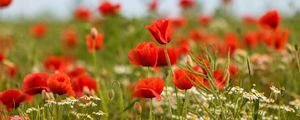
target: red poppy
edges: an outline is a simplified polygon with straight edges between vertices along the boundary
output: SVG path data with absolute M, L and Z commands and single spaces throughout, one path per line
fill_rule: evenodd
M 151 25 L 147 26 L 147 28 L 158 43 L 162 44 L 166 44 L 170 42 L 171 40 L 171 36 L 172 38 L 173 31 L 171 27 L 171 23 L 170 20 L 162 19 L 158 20 L 157 20 L 153 23 Z
M 2 63 L 3 62 L 5 58 L 4 53 L 3 55 L 0 51 L 0 63 Z
M 47 80 L 49 76 L 48 73 L 33 73 L 26 75 L 23 81 L 23 91 L 28 94 L 31 95 L 37 94 L 42 92 L 42 90 L 48 90 L 47 84 Z
M 87 35 L 86 38 L 87 47 L 89 52 L 94 52 L 99 49 L 103 46 L 104 35 L 100 33 L 97 33 L 93 35 Z
M 185 9 L 194 7 L 195 5 L 195 0 L 180 0 L 179 5 L 183 8 Z
M 178 88 L 182 90 L 184 90 L 189 89 L 193 87 L 193 84 L 196 83 L 194 84 L 199 84 L 203 83 L 203 79 L 201 77 L 194 74 L 190 72 L 186 69 L 177 69 L 174 71 L 174 75 L 173 82 L 176 86 Z M 190 81 L 192 81 L 195 83 L 193 83 Z
M 77 43 L 78 39 L 77 41 L 77 36 L 74 30 L 70 29 L 68 29 L 64 31 L 63 34 L 63 38 L 64 44 L 68 47 L 74 47 Z
M 249 15 L 245 15 L 247 16 L 243 16 L 243 18 L 242 18 L 244 23 L 247 24 L 256 24 L 257 22 L 257 18 L 254 17 Z
M 145 79 L 140 79 L 139 83 L 137 84 L 133 93 L 132 92 L 132 97 L 141 98 L 154 98 L 154 97 L 158 100 L 160 100 L 161 96 L 159 95 L 162 93 L 164 86 L 164 81 L 160 78 L 149 78 Z
M 272 35 L 272 39 L 273 41 L 272 43 L 272 47 L 276 50 L 285 50 L 289 35 L 289 31 L 286 29 L 280 29 L 276 30 Z
M 9 6 L 12 2 L 12 0 L 0 0 L 0 8 L 3 8 Z
M 225 52 L 227 52 L 222 54 L 227 55 L 230 50 L 230 55 L 234 55 L 233 54 L 238 47 L 239 47 L 238 38 L 234 33 L 229 33 L 227 34 L 226 34 L 224 38 L 225 40 L 224 39 L 225 45 Z
M 224 89 L 224 88 L 226 84 L 226 80 L 224 79 L 224 75 L 222 71 L 220 70 L 216 70 L 216 72 L 215 70 L 213 74 L 215 81 L 215 85 L 216 83 L 217 88 L 222 89 L 220 90 Z
M 258 45 L 259 41 L 259 39 L 256 32 L 248 32 L 244 34 L 244 39 L 247 46 L 247 47 L 252 48 L 256 47 Z
M 68 76 L 72 79 L 77 77 L 78 76 L 86 74 L 86 69 L 83 67 L 77 67 L 75 68 L 74 68 L 70 71 L 68 72 Z
M 10 111 L 14 108 L 18 107 L 22 102 L 30 102 L 32 100 L 31 96 L 30 96 L 26 94 L 20 90 L 12 88 L 13 89 L 7 89 L 1 92 L 0 95 L 0 100 L 1 104 L 3 104 L 6 108 L 9 112 Z
M 168 62 L 166 58 L 165 51 L 163 47 L 159 47 L 157 48 L 158 50 L 158 55 L 157 62 L 157 66 L 168 66 Z M 178 50 L 174 48 L 168 47 L 167 50 L 171 65 L 173 65 L 177 63 L 178 57 Z
M 158 1 L 157 0 L 153 0 L 149 3 L 148 10 L 151 11 L 156 11 L 158 7 Z
M 41 38 L 45 36 L 47 32 L 47 28 L 46 24 L 40 23 L 33 25 L 30 29 L 31 35 L 36 38 Z
M 104 1 L 103 3 L 99 5 L 98 9 L 101 14 L 104 15 L 115 15 L 119 13 L 121 7 L 120 4 L 114 4 L 108 1 Z
M 76 9 L 74 13 L 75 18 L 79 20 L 83 20 L 87 21 L 90 20 L 91 14 L 89 9 L 85 7 L 80 7 L 76 8 Z
M 228 69 L 229 72 L 231 76 L 235 75 L 237 73 L 237 69 L 235 65 L 233 64 L 231 64 Z
M 193 29 L 190 33 L 190 38 L 191 36 L 192 40 L 197 41 L 201 41 L 205 38 L 206 34 L 205 32 L 201 30 Z
M 75 93 L 72 88 L 72 84 L 69 76 L 68 76 L 64 73 L 58 72 L 60 73 L 56 73 L 49 76 L 47 80 L 47 84 L 49 89 L 54 93 L 62 95 L 62 94 L 66 94 L 70 96 L 75 96 Z
M 65 58 L 57 56 L 49 56 L 45 59 L 44 63 L 44 67 L 47 69 L 51 71 L 64 71 L 66 70 L 68 66 L 68 62 Z
M 188 43 L 182 43 L 180 44 L 179 44 L 177 48 L 179 56 L 180 55 L 188 55 L 190 52 L 190 47 Z
M 142 42 L 134 49 L 130 50 L 128 57 L 129 60 L 131 64 L 139 66 L 156 66 L 158 55 L 158 50 L 156 46 L 155 47 L 155 43 L 151 42 Z
M 7 68 L 7 74 L 10 78 L 14 78 L 17 74 L 18 73 L 17 68 L 13 65 L 8 65 Z
M 81 97 L 83 95 L 83 91 L 84 87 L 86 87 L 90 90 L 97 91 L 97 85 L 96 80 L 91 77 L 87 75 L 81 75 L 77 77 L 72 80 L 72 82 L 73 88 L 76 93 L 76 96 Z
M 260 17 L 259 22 L 262 27 L 266 27 L 268 28 L 275 29 L 279 26 L 280 22 L 280 18 L 281 19 L 279 14 L 277 10 L 270 10 L 272 11 L 268 11 L 267 13 Z
M 198 20 L 200 24 L 206 26 L 207 24 L 208 26 L 211 21 L 211 17 L 208 15 L 203 15 L 205 14 L 201 15 L 200 16 Z
M 186 24 L 187 23 L 185 18 L 183 17 L 175 17 L 177 18 L 172 18 L 168 19 L 171 21 L 172 26 L 180 28 L 185 26 Z

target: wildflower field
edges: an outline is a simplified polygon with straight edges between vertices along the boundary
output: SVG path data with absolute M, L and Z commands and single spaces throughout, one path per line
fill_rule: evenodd
M 195 0 L 174 0 L 182 9 L 181 15 L 177 17 L 169 17 L 156 11 L 160 1 L 156 0 L 148 0 L 148 15 L 140 18 L 125 17 L 121 14 L 122 4 L 108 1 L 101 1 L 98 8 L 90 8 L 76 5 L 72 19 L 65 21 L 47 19 L 47 16 L 30 20 L 26 19 L 11 21 L 0 18 L 0 120 L 123 120 L 166 120 L 240 120 L 277 120 L 300 120 L 300 114 L 300 49 L 300 13 L 287 17 L 274 8 L 257 17 L 251 16 L 236 17 L 230 11 L 230 4 L 235 0 L 222 0 L 222 6 L 212 15 L 203 14 L 198 10 L 199 6 Z M 0 12 L 13 4 L 14 0 L 0 0 Z M 99 13 L 94 13 L 90 10 L 96 11 Z

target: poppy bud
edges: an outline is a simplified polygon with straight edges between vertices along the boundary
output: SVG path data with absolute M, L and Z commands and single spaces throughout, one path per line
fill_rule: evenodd
M 142 107 L 140 103 L 139 102 L 135 102 L 134 104 L 134 108 L 133 106 L 135 112 L 140 115 L 142 112 Z

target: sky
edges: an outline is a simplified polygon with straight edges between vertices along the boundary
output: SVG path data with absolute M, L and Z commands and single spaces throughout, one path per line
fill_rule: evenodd
M 71 17 L 74 6 L 78 5 L 87 7 L 95 13 L 93 14 L 97 14 L 97 6 L 104 0 L 14 0 L 10 7 L 4 9 L 0 9 L 0 17 L 6 19 L 16 19 L 22 17 L 29 18 L 39 16 L 45 13 L 50 14 L 58 18 L 66 19 Z M 229 7 L 235 14 L 239 16 L 246 15 L 251 15 L 258 16 L 262 14 L 266 11 L 270 9 L 278 9 L 281 14 L 288 15 L 292 15 L 296 10 L 300 11 L 300 0 L 234 0 L 234 3 Z M 138 17 L 147 14 L 147 5 L 151 0 L 110 0 L 110 1 L 122 4 L 122 14 L 126 16 L 133 17 Z M 159 12 L 171 16 L 175 16 L 179 15 L 180 11 L 178 4 L 178 0 L 159 0 L 160 4 L 159 8 Z M 215 9 L 219 6 L 220 0 L 198 0 L 199 3 L 202 4 L 203 9 L 202 10 L 204 13 L 209 14 L 213 13 Z

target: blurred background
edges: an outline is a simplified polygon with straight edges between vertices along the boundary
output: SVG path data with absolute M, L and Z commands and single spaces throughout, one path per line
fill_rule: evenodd
M 67 20 L 71 18 L 73 9 L 77 6 L 85 6 L 89 8 L 93 11 L 95 15 L 98 14 L 96 7 L 104 0 L 14 0 L 13 4 L 11 4 L 8 8 L 4 9 L 0 9 L 1 20 L 15 20 L 21 18 L 36 18 L 40 16 L 46 15 L 52 17 L 56 19 Z M 266 11 L 271 9 L 275 9 L 279 10 L 282 15 L 289 16 L 293 15 L 300 10 L 300 0 L 233 0 L 233 3 L 228 7 L 234 15 L 239 16 L 247 15 L 258 16 Z M 127 17 L 141 17 L 147 15 L 147 6 L 152 0 L 111 0 L 109 1 L 120 3 L 122 3 L 121 14 Z M 158 12 L 168 16 L 176 16 L 180 14 L 179 4 L 173 0 L 159 0 Z M 199 6 L 199 10 L 206 14 L 210 14 L 214 13 L 216 9 L 220 6 L 221 2 L 220 0 L 198 0 Z

